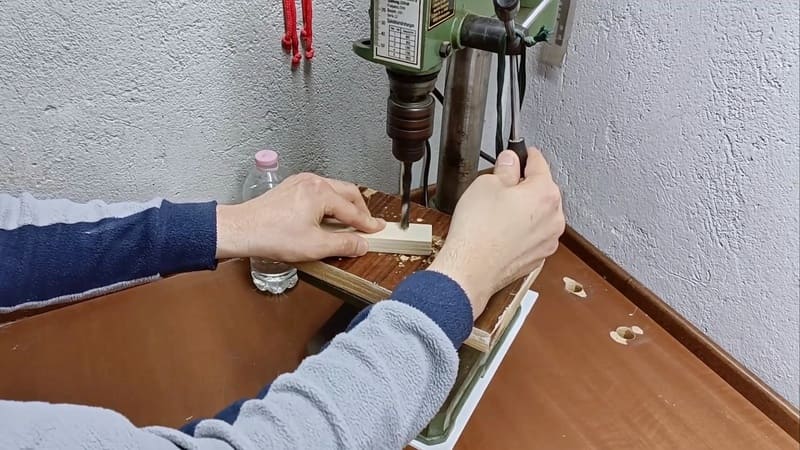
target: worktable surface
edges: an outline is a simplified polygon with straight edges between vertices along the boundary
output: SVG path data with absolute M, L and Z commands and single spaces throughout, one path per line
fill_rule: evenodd
M 549 260 L 533 288 L 541 295 L 465 429 L 457 449 L 550 449 L 611 448 L 616 449 L 799 448 L 795 441 L 564 246 Z M 210 416 L 230 402 L 251 395 L 282 372 L 293 370 L 304 356 L 306 343 L 342 302 L 302 281 L 289 295 L 277 300 L 258 294 L 250 284 L 246 261 L 223 262 L 216 271 L 181 275 L 0 325 L 0 398 L 91 404 L 119 410 L 139 426 L 157 424 L 177 427 L 194 418 Z M 625 346 L 613 341 L 608 334 L 617 327 L 637 325 L 645 332 Z M 564 290 L 563 276 L 568 276 L 582 283 L 588 296 L 584 300 Z

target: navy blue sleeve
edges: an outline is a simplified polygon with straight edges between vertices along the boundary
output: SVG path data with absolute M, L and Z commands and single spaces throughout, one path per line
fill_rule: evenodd
M 460 347 L 469 336 L 473 325 L 473 314 L 471 305 L 466 294 L 459 284 L 445 275 L 432 271 L 421 271 L 413 274 L 400 283 L 392 294 L 391 299 L 411 306 L 423 312 L 435 322 L 445 333 L 456 348 Z M 350 330 L 368 316 L 371 306 L 361 311 L 353 320 L 349 326 Z
M 53 223 L 44 226 L 30 224 L 11 229 L 0 229 L 0 312 L 29 307 L 45 306 L 100 294 L 170 274 L 187 271 L 214 268 L 216 248 L 216 202 L 178 204 L 162 201 L 159 207 L 151 207 L 123 217 L 111 217 L 89 222 Z

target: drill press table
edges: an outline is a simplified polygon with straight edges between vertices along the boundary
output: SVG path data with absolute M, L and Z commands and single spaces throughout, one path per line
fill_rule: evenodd
M 692 448 L 798 448 L 796 415 L 772 411 L 770 418 L 565 246 L 560 247 L 533 286 L 541 295 L 465 429 L 457 449 L 498 448 Z M 295 368 L 304 355 L 307 342 L 341 304 L 338 299 L 301 281 L 296 289 L 280 301 L 270 301 L 252 288 L 245 260 L 223 262 L 216 271 L 185 274 L 0 325 L 0 398 L 82 403 L 116 409 L 139 425 L 179 426 L 194 418 L 210 416 L 233 400 L 251 395 L 280 373 Z M 640 326 L 645 333 L 624 346 L 610 339 L 609 332 L 619 326 Z M 581 282 L 588 295 L 584 300 L 564 290 L 562 279 L 565 275 Z M 784 426 L 795 430 L 794 438 L 778 425 L 782 420 Z

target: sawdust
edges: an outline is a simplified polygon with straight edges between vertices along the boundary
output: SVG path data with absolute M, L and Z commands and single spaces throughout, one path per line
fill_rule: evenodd
M 424 262 L 428 265 L 432 263 L 438 253 L 441 249 L 444 244 L 444 240 L 442 237 L 434 235 L 432 238 L 432 251 L 431 255 L 426 258 Z

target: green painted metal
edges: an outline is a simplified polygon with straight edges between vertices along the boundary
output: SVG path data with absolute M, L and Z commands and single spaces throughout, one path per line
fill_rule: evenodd
M 493 0 L 405 0 L 405 3 L 415 4 L 421 1 L 422 15 L 422 25 L 419 29 L 421 36 L 420 66 L 414 68 L 375 57 L 374 43 L 376 42 L 378 26 L 376 22 L 375 10 L 391 0 L 371 0 L 369 14 L 371 26 L 371 39 L 354 42 L 353 47 L 356 54 L 365 59 L 385 66 L 393 70 L 417 74 L 427 74 L 439 72 L 446 57 L 439 53 L 443 44 L 450 44 L 454 50 L 461 48 L 460 41 L 461 28 L 465 17 L 472 15 L 487 17 L 494 16 Z M 543 29 L 548 32 L 554 29 L 558 11 L 558 1 L 550 1 L 548 5 L 528 29 L 528 35 L 535 36 Z M 448 18 L 430 27 L 432 8 L 443 3 L 451 5 L 454 13 Z M 517 23 L 522 23 L 528 16 L 543 0 L 521 0 Z
M 419 434 L 416 439 L 426 445 L 434 445 L 439 444 L 447 440 L 452 430 L 452 426 L 462 410 L 467 397 L 477 382 L 484 374 L 488 366 L 497 356 L 498 350 L 503 342 L 508 338 L 510 326 L 505 331 L 492 350 L 488 353 L 483 353 L 466 346 L 459 349 L 459 369 L 453 389 L 440 410 L 423 430 Z M 512 319 L 511 324 L 520 319 L 521 312 L 519 308 Z

